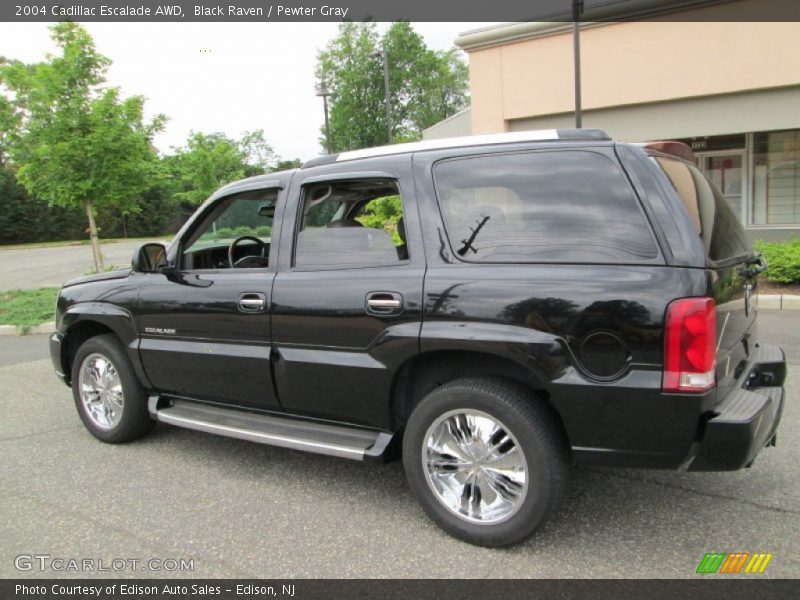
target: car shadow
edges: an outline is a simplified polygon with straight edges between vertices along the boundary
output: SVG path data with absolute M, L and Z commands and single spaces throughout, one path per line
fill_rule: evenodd
M 744 472 L 716 473 L 712 486 L 705 485 L 708 474 L 690 474 L 668 471 L 573 468 L 567 495 L 560 511 L 527 541 L 513 547 L 500 550 L 506 557 L 542 552 L 554 544 L 579 547 L 585 546 L 587 537 L 617 545 L 622 539 L 640 536 L 642 531 L 648 531 L 654 539 L 694 539 L 706 534 L 722 518 L 720 509 L 752 511 L 754 503 L 742 497 L 741 486 Z M 179 450 L 183 460 L 202 463 L 232 485 L 262 481 L 274 486 L 277 479 L 295 486 L 299 480 L 309 493 L 329 497 L 341 491 L 343 503 L 349 502 L 354 492 L 358 501 L 369 505 L 369 510 L 394 516 L 404 511 L 408 518 L 427 520 L 408 489 L 401 461 L 384 464 L 366 463 L 274 447 L 177 428 L 161 424 L 143 442 L 156 446 L 168 446 L 172 454 Z M 462 544 L 436 528 L 425 528 L 457 544 Z M 767 510 L 785 510 L 779 507 L 763 503 Z

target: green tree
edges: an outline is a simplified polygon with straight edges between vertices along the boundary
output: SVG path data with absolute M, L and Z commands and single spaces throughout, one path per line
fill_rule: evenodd
M 269 172 L 277 161 L 277 157 L 272 147 L 267 143 L 263 130 L 257 130 L 245 132 L 239 140 L 239 145 L 244 156 L 245 164 L 245 171 L 247 176 L 252 176 L 262 174 Z
M 221 133 L 213 133 L 191 132 L 185 146 L 177 149 L 169 161 L 179 187 L 175 196 L 182 201 L 195 206 L 200 204 L 222 185 L 245 177 L 246 162 L 244 153 L 238 143 Z
M 406 22 L 397 22 L 391 25 L 381 38 L 374 23 L 345 22 L 340 25 L 338 34 L 318 55 L 316 74 L 330 88 L 330 129 L 331 145 L 334 152 L 385 144 L 388 140 L 385 106 L 385 93 L 381 50 L 385 49 L 388 55 L 390 98 L 392 109 L 392 134 L 395 141 L 409 141 L 419 139 L 424 129 L 464 108 L 467 104 L 468 72 L 456 49 L 437 51 L 427 47 L 422 37 Z M 325 131 L 319 141 L 324 148 Z
M 402 204 L 400 196 L 395 195 L 376 199 L 369 202 L 364 208 L 362 214 L 357 219 L 363 226 L 373 228 L 382 229 L 392 236 L 395 243 L 398 244 L 402 241 L 397 232 L 397 224 L 399 220 L 403 215 Z
M 275 172 L 294 169 L 302 167 L 303 162 L 300 158 L 296 158 L 294 159 L 279 160 L 270 168 L 270 172 Z
M 138 196 L 152 184 L 152 178 L 158 174 L 156 153 L 151 143 L 153 135 L 163 127 L 166 118 L 160 115 L 146 123 L 143 116 L 144 99 L 140 96 L 122 99 L 118 88 L 103 86 L 110 60 L 97 52 L 91 35 L 81 26 L 72 22 L 61 22 L 50 27 L 52 37 L 61 52 L 56 56 L 48 56 L 45 62 L 30 64 L 13 61 L 0 65 L 0 81 L 13 95 L 12 101 L 20 116 L 18 133 L 14 135 L 10 147 L 10 157 L 19 167 L 16 175 L 29 193 L 55 206 L 81 206 L 85 212 L 97 271 L 105 270 L 100 250 L 96 214 L 99 207 L 116 205 L 123 214 L 136 213 Z
M 167 163 L 178 186 L 175 196 L 189 205 L 196 206 L 202 202 L 221 186 L 239 179 L 273 171 L 279 160 L 272 148 L 266 141 L 263 130 L 247 131 L 237 140 L 218 132 L 207 134 L 200 132 L 191 132 L 185 146 L 174 149 L 174 155 L 167 158 Z
M 333 152 L 379 145 L 386 142 L 386 120 L 382 114 L 384 98 L 381 61 L 377 55 L 379 39 L 374 23 L 343 22 L 339 27 L 339 34 L 318 55 L 317 78 L 326 82 L 331 94 L 329 99 L 331 148 Z M 321 144 L 325 148 L 323 128 Z
M 0 75 L 0 167 L 2 167 L 7 163 L 9 150 L 13 139 L 16 135 L 19 124 L 20 115 L 8 98 L 4 95 L 2 87 L 2 78 Z M 1 70 L 4 62 L 0 57 L 0 68 Z
M 50 206 L 46 202 L 30 196 L 18 181 L 13 166 L 0 167 L 0 243 L 20 243 L 25 242 L 76 239 L 82 235 L 86 228 L 85 222 L 86 218 L 80 208 L 70 207 Z

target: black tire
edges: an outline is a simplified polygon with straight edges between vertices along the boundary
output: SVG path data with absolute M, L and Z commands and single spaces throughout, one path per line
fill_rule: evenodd
M 99 440 L 109 443 L 122 443 L 134 440 L 145 435 L 154 427 L 155 423 L 149 416 L 147 406 L 147 397 L 119 340 L 112 333 L 89 338 L 78 348 L 72 364 L 71 380 L 74 400 L 79 416 L 88 430 Z M 105 428 L 99 425 L 90 414 L 81 397 L 81 369 L 86 358 L 98 355 L 112 364 L 118 373 L 123 396 L 121 414 L 113 425 Z
M 412 491 L 430 518 L 451 535 L 473 544 L 492 547 L 512 545 L 525 539 L 559 508 L 565 494 L 570 468 L 570 451 L 562 427 L 550 408 L 525 388 L 507 380 L 488 378 L 470 378 L 453 381 L 434 390 L 421 400 L 414 410 L 406 426 L 403 442 L 403 459 L 405 472 Z M 527 481 L 527 490 L 510 516 L 498 522 L 479 523 L 458 514 L 446 506 L 433 491 L 423 463 L 423 446 L 427 444 L 425 437 L 430 427 L 449 412 L 463 410 L 483 412 L 501 424 L 516 440 L 525 457 Z

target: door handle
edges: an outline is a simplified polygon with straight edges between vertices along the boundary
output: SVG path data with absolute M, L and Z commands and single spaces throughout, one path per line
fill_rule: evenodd
M 372 292 L 367 295 L 366 302 L 366 306 L 367 312 L 376 315 L 393 315 L 401 313 L 403 308 L 403 299 L 401 294 L 393 292 Z
M 260 312 L 264 310 L 266 306 L 266 296 L 261 293 L 244 293 L 240 295 L 238 306 L 240 311 L 245 312 Z

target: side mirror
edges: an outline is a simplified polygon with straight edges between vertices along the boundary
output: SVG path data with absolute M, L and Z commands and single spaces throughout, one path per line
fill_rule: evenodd
M 166 254 L 166 246 L 161 243 L 146 243 L 135 251 L 131 264 L 133 271 L 149 273 L 158 272 L 161 267 L 167 264 Z
M 267 204 L 269 205 L 264 205 L 260 207 L 258 211 L 258 215 L 262 217 L 274 218 L 275 212 L 275 204 Z

